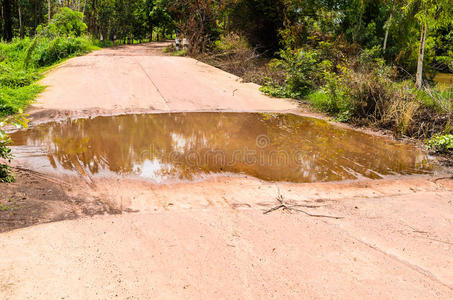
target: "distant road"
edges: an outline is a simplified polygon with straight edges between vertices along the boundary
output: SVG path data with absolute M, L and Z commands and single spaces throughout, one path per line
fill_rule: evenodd
M 164 43 L 149 44 L 103 49 L 84 56 L 71 59 L 49 73 L 40 83 L 48 87 L 40 96 L 37 103 L 33 107 L 32 112 L 47 110 L 62 110 L 74 113 L 118 112 L 137 111 L 178 111 L 197 110 L 268 111 L 282 111 L 296 109 L 297 103 L 281 99 L 273 99 L 261 94 L 258 90 L 258 86 L 251 83 L 244 84 L 235 76 L 190 58 L 169 56 L 163 53 Z

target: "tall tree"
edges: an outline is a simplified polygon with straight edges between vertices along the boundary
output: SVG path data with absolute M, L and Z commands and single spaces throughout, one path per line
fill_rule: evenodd
M 415 15 L 420 24 L 420 38 L 418 48 L 418 55 L 416 79 L 416 85 L 418 89 L 421 89 L 423 85 L 423 73 L 426 42 L 427 37 L 429 34 L 430 30 L 433 31 L 441 26 L 445 26 L 453 22 L 453 5 L 452 0 L 409 0 L 404 10 L 411 10 L 415 9 L 417 12 Z
M 22 5 L 21 0 L 17 0 L 18 15 L 19 25 L 19 33 L 21 40 L 24 36 L 23 20 L 22 17 Z

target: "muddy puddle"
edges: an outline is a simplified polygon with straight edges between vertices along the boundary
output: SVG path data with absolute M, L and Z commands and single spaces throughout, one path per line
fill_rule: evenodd
M 128 115 L 69 120 L 63 122 L 42 124 L 32 129 L 11 134 L 15 144 L 14 151 L 19 161 L 29 168 L 58 173 L 78 174 L 84 176 L 124 176 L 149 180 L 159 183 L 187 180 L 198 180 L 212 175 L 239 174 L 270 181 L 307 182 L 331 181 L 366 178 L 382 178 L 389 175 L 401 175 L 431 173 L 431 168 L 424 153 L 413 146 L 398 143 L 384 138 L 334 126 L 324 121 L 290 114 L 244 113 L 176 113 L 170 114 Z

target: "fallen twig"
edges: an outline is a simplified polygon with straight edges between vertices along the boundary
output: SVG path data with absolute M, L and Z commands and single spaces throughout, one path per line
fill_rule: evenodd
M 449 180 L 453 179 L 453 176 L 448 176 L 450 177 L 442 177 L 434 179 L 434 181 L 432 182 L 437 183 L 437 181 L 442 180 L 451 179 Z
M 303 205 L 290 205 L 286 204 L 283 197 L 280 192 L 279 188 L 277 185 L 278 191 L 277 201 L 281 204 L 268 210 L 264 212 L 264 214 L 268 214 L 274 211 L 281 209 L 290 211 L 294 211 L 303 213 L 308 216 L 313 217 L 322 218 L 343 219 L 343 217 L 325 215 L 317 214 L 312 214 L 306 211 L 296 208 L 294 207 L 299 207 Z

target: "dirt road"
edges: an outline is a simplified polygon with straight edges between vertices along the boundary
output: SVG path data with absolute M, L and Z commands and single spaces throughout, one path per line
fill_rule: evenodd
M 304 298 L 337 299 L 452 299 L 453 292 L 453 180 L 428 177 L 401 177 L 377 181 L 367 180 L 337 183 L 292 184 L 284 183 L 275 184 L 248 177 L 213 177 L 204 181 L 157 185 L 131 180 L 97 179 L 94 184 L 70 177 L 51 178 L 42 173 L 47 180 L 46 190 L 52 191 L 51 184 L 57 185 L 59 193 L 77 199 L 72 205 L 84 198 L 106 203 L 125 212 L 119 215 L 101 215 L 45 224 L 0 234 L 0 299 L 32 298 L 105 299 L 114 297 L 132 299 L 300 299 Z M 256 85 L 241 83 L 233 76 L 189 58 L 162 56 L 158 44 L 97 51 L 87 56 L 72 59 L 48 74 L 42 83 L 49 86 L 30 111 L 35 122 L 70 116 L 87 116 L 133 112 L 187 111 L 298 111 L 298 106 L 293 102 L 269 98 L 260 94 Z M 277 210 L 267 214 L 262 213 L 280 204 L 275 199 L 280 192 L 285 202 L 299 207 L 303 212 Z
M 58 70 L 50 72 L 41 82 L 48 87 L 31 110 L 32 118 L 61 116 L 62 112 L 73 115 L 98 114 L 107 114 L 129 112 L 170 111 L 281 111 L 296 110 L 298 105 L 291 101 L 271 99 L 258 92 L 258 86 L 252 83 L 242 84 L 237 77 L 190 58 L 167 56 L 163 56 L 162 47 L 158 44 L 151 46 L 137 46 L 97 51 L 89 55 L 72 59 L 62 65 Z

